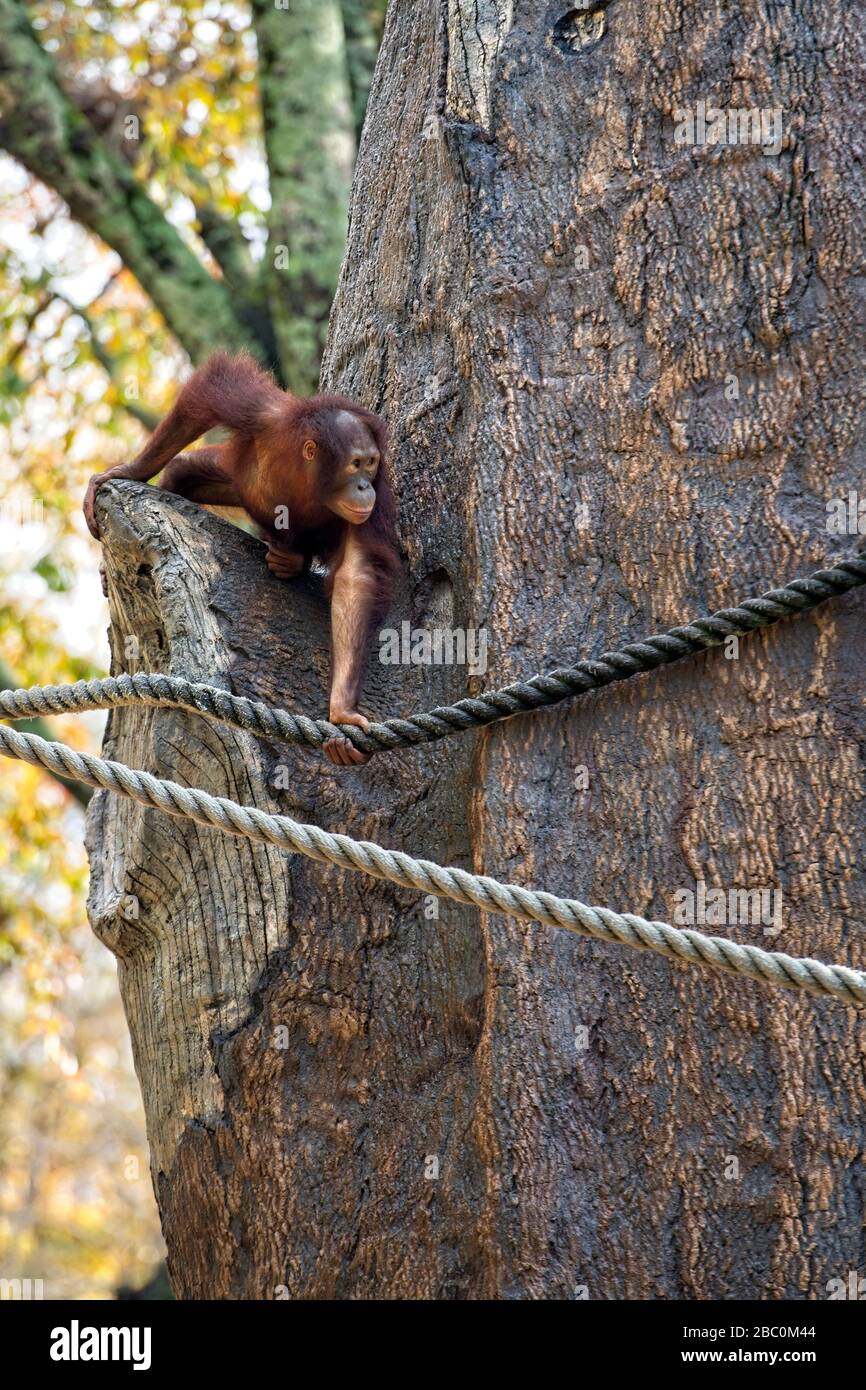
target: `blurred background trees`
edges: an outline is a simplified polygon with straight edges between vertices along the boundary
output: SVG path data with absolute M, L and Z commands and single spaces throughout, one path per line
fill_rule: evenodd
M 251 0 L 251 4 L 156 0 L 0 1 L 0 684 L 60 683 L 103 673 L 107 667 L 106 614 L 98 579 L 99 552 L 85 531 L 79 505 L 88 475 L 132 456 L 169 401 L 187 368 L 217 346 L 248 349 L 298 392 L 315 389 L 327 320 L 345 242 L 349 189 L 384 17 L 385 0 Z M 0 1276 L 43 1278 L 46 1296 L 101 1297 L 147 1280 L 160 1249 L 141 1114 L 111 957 L 91 936 L 85 918 L 86 878 L 82 798 L 33 768 L 4 762 L 0 789 Z M 52 732 L 74 746 L 97 747 L 103 716 L 52 721 Z

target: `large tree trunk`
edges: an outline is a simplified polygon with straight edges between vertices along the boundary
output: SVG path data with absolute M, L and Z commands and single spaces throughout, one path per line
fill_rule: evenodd
M 393 620 L 488 629 L 491 685 L 636 638 L 815 568 L 844 544 L 825 532 L 825 504 L 862 477 L 864 403 L 862 11 L 839 0 L 556 8 L 536 0 L 451 0 L 443 6 L 391 3 L 356 180 L 349 246 L 333 318 L 325 381 L 385 410 L 394 427 L 409 580 Z M 864 1025 L 845 1008 L 443 903 L 438 917 L 414 895 L 97 796 L 91 811 L 94 925 L 115 947 L 147 1110 L 155 1178 L 176 1292 L 189 1297 L 815 1298 L 862 1260 Z M 784 891 L 783 950 L 864 965 L 863 598 L 855 595 L 741 643 L 738 660 L 719 651 L 572 703 L 340 774 L 304 750 L 269 750 L 176 713 L 127 710 L 111 716 L 110 754 L 218 792 L 505 879 L 670 921 L 678 888 L 776 886 Z M 315 597 L 270 580 L 252 542 L 182 504 L 129 485 L 113 486 L 107 527 L 117 636 L 139 634 L 143 666 L 226 681 L 236 690 L 313 713 L 324 709 L 325 617 Z M 721 107 L 782 107 L 786 140 L 775 157 L 754 146 L 694 148 L 675 143 L 675 110 L 704 100 Z M 378 714 L 412 711 L 479 687 L 464 671 L 373 664 L 369 702 Z M 278 758 L 288 792 L 264 790 Z M 138 920 L 117 914 L 127 894 L 139 899 Z M 719 929 L 766 944 L 756 926 Z

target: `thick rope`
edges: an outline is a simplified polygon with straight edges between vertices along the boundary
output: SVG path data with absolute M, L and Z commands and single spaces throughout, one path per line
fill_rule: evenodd
M 738 605 L 589 660 L 404 719 L 395 718 L 371 724 L 368 730 L 317 720 L 234 695 L 222 689 L 164 674 L 142 673 L 66 685 L 0 692 L 0 716 L 13 719 L 138 704 L 183 708 L 266 738 L 320 748 L 326 740 L 342 734 L 366 754 L 421 744 L 538 709 L 662 666 L 782 620 L 866 584 L 866 556 L 858 554 L 839 559 L 838 564 Z
M 565 929 L 579 935 L 650 950 L 687 964 L 708 966 L 775 985 L 833 997 L 853 1006 L 866 1006 L 866 973 L 737 943 L 630 914 L 622 914 L 447 867 L 295 821 L 285 816 L 276 816 L 108 761 L 0 725 L 0 753 L 120 794 L 141 803 L 238 836 L 297 851 L 314 860 L 329 863 L 458 902 Z

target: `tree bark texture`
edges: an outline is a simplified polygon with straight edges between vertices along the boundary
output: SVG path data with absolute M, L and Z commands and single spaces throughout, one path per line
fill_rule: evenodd
M 826 532 L 826 504 L 862 481 L 864 450 L 863 6 L 839 0 L 567 7 L 501 0 L 391 1 L 356 177 L 349 237 L 325 365 L 325 381 L 386 412 L 393 427 L 408 578 L 392 621 L 487 629 L 490 667 L 482 680 L 456 668 L 371 665 L 369 707 L 379 715 L 414 711 L 633 640 L 814 569 L 846 545 Z M 94 926 L 116 951 L 142 1086 L 173 1285 L 181 1297 L 816 1299 L 863 1260 L 866 1019 L 847 1009 L 442 902 L 437 918 L 411 893 L 218 835 L 100 795 L 90 805 Z M 306 750 L 271 749 L 177 713 L 129 710 L 112 715 L 107 750 L 133 765 L 495 877 L 670 921 L 678 888 L 777 886 L 784 894 L 781 950 L 864 966 L 864 597 L 853 595 L 741 643 L 738 660 L 717 651 L 572 703 L 340 773 Z M 104 492 L 115 634 L 137 633 L 143 666 L 221 681 L 237 691 L 313 713 L 325 710 L 326 629 L 319 599 L 268 577 L 257 544 L 183 503 L 122 483 Z M 686 147 L 675 141 L 678 108 L 782 108 L 785 138 L 776 156 L 754 145 Z M 767 944 L 758 926 L 719 929 Z M 128 895 L 141 904 L 133 922 L 117 910 Z

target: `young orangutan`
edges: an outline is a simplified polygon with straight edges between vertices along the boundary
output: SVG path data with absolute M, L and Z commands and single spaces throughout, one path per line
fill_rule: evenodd
M 369 723 L 357 709 L 370 639 L 388 609 L 400 565 L 393 496 L 386 453 L 386 430 L 380 417 L 345 397 L 330 395 L 301 399 L 281 390 L 250 356 L 217 352 L 188 380 L 170 411 L 136 459 L 90 478 L 83 509 L 91 533 L 98 538 L 95 504 L 97 490 L 111 478 L 147 480 L 163 470 L 160 487 L 198 503 L 243 508 L 257 524 L 268 547 L 266 561 L 273 575 L 288 580 L 303 573 L 315 557 L 326 565 L 331 612 L 331 674 L 329 720 L 365 728 Z M 368 761 L 344 736 L 326 741 L 325 754 L 339 767 Z M 226 443 L 181 453 L 192 441 L 218 425 L 232 432 Z

